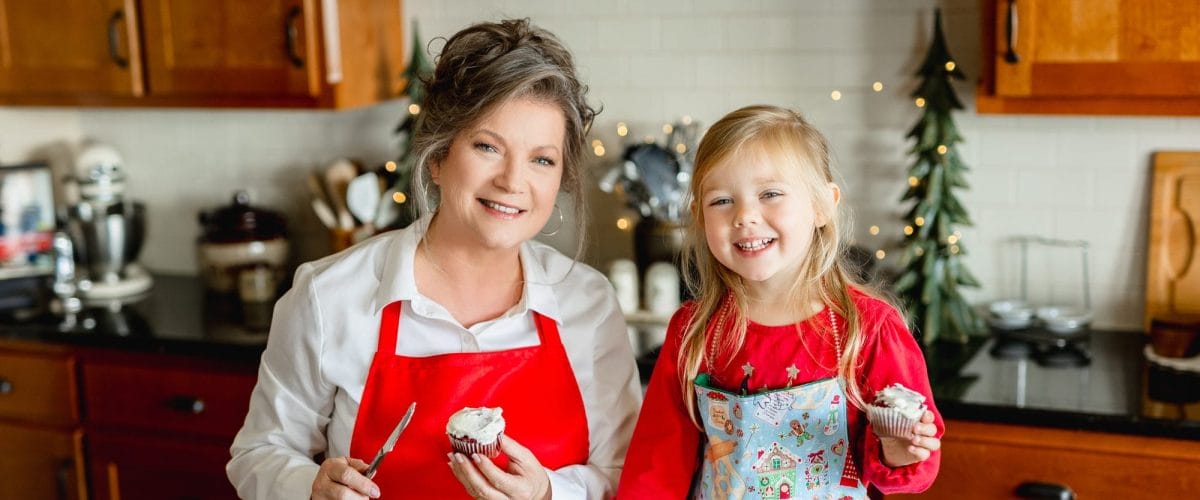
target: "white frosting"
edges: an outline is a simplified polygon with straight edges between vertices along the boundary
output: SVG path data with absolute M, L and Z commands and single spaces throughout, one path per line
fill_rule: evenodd
M 448 421 L 446 428 L 447 435 L 470 438 L 483 443 L 489 443 L 495 440 L 504 429 L 505 425 L 501 408 L 478 408 L 466 407 L 453 414 Z
M 876 404 L 882 406 L 896 409 L 906 417 L 915 420 L 920 419 L 926 408 L 924 404 L 925 396 L 905 387 L 899 383 L 895 383 L 876 393 Z

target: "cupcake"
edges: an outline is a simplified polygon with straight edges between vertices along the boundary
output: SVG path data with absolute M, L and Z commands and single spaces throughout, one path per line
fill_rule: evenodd
M 911 438 L 914 434 L 914 427 L 926 410 L 925 397 L 921 394 L 905 387 L 899 383 L 895 383 L 876 393 L 875 403 L 866 407 L 867 415 L 877 436 L 895 438 Z
M 454 451 L 469 455 L 478 453 L 494 459 L 499 453 L 499 441 L 505 428 L 505 422 L 500 408 L 476 408 L 468 407 L 460 410 L 452 415 L 448 421 L 446 431 Z

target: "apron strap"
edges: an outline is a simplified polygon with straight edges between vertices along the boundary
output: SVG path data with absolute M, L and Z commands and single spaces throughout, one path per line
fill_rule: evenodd
M 396 301 L 386 305 L 383 309 L 376 356 L 383 354 L 395 356 L 398 331 L 398 327 L 403 301 Z

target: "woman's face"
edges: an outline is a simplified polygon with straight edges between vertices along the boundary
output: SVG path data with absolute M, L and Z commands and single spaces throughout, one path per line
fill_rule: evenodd
M 431 178 L 441 191 L 438 219 L 444 230 L 439 237 L 491 249 L 512 249 L 535 236 L 546 224 L 553 211 L 563 172 L 563 148 L 566 124 L 562 112 L 555 104 L 522 97 L 500 105 L 496 110 L 456 136 L 445 158 L 431 166 Z

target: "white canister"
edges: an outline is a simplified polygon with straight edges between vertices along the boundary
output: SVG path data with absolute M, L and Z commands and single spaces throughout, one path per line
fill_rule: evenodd
M 645 308 L 651 313 L 658 316 L 671 316 L 680 305 L 680 295 L 679 272 L 673 264 L 666 262 L 656 262 L 650 266 L 646 272 L 645 283 Z
M 638 271 L 635 263 L 628 259 L 617 259 L 610 264 L 608 277 L 614 288 L 622 312 L 628 314 L 636 312 L 639 308 L 639 286 Z

